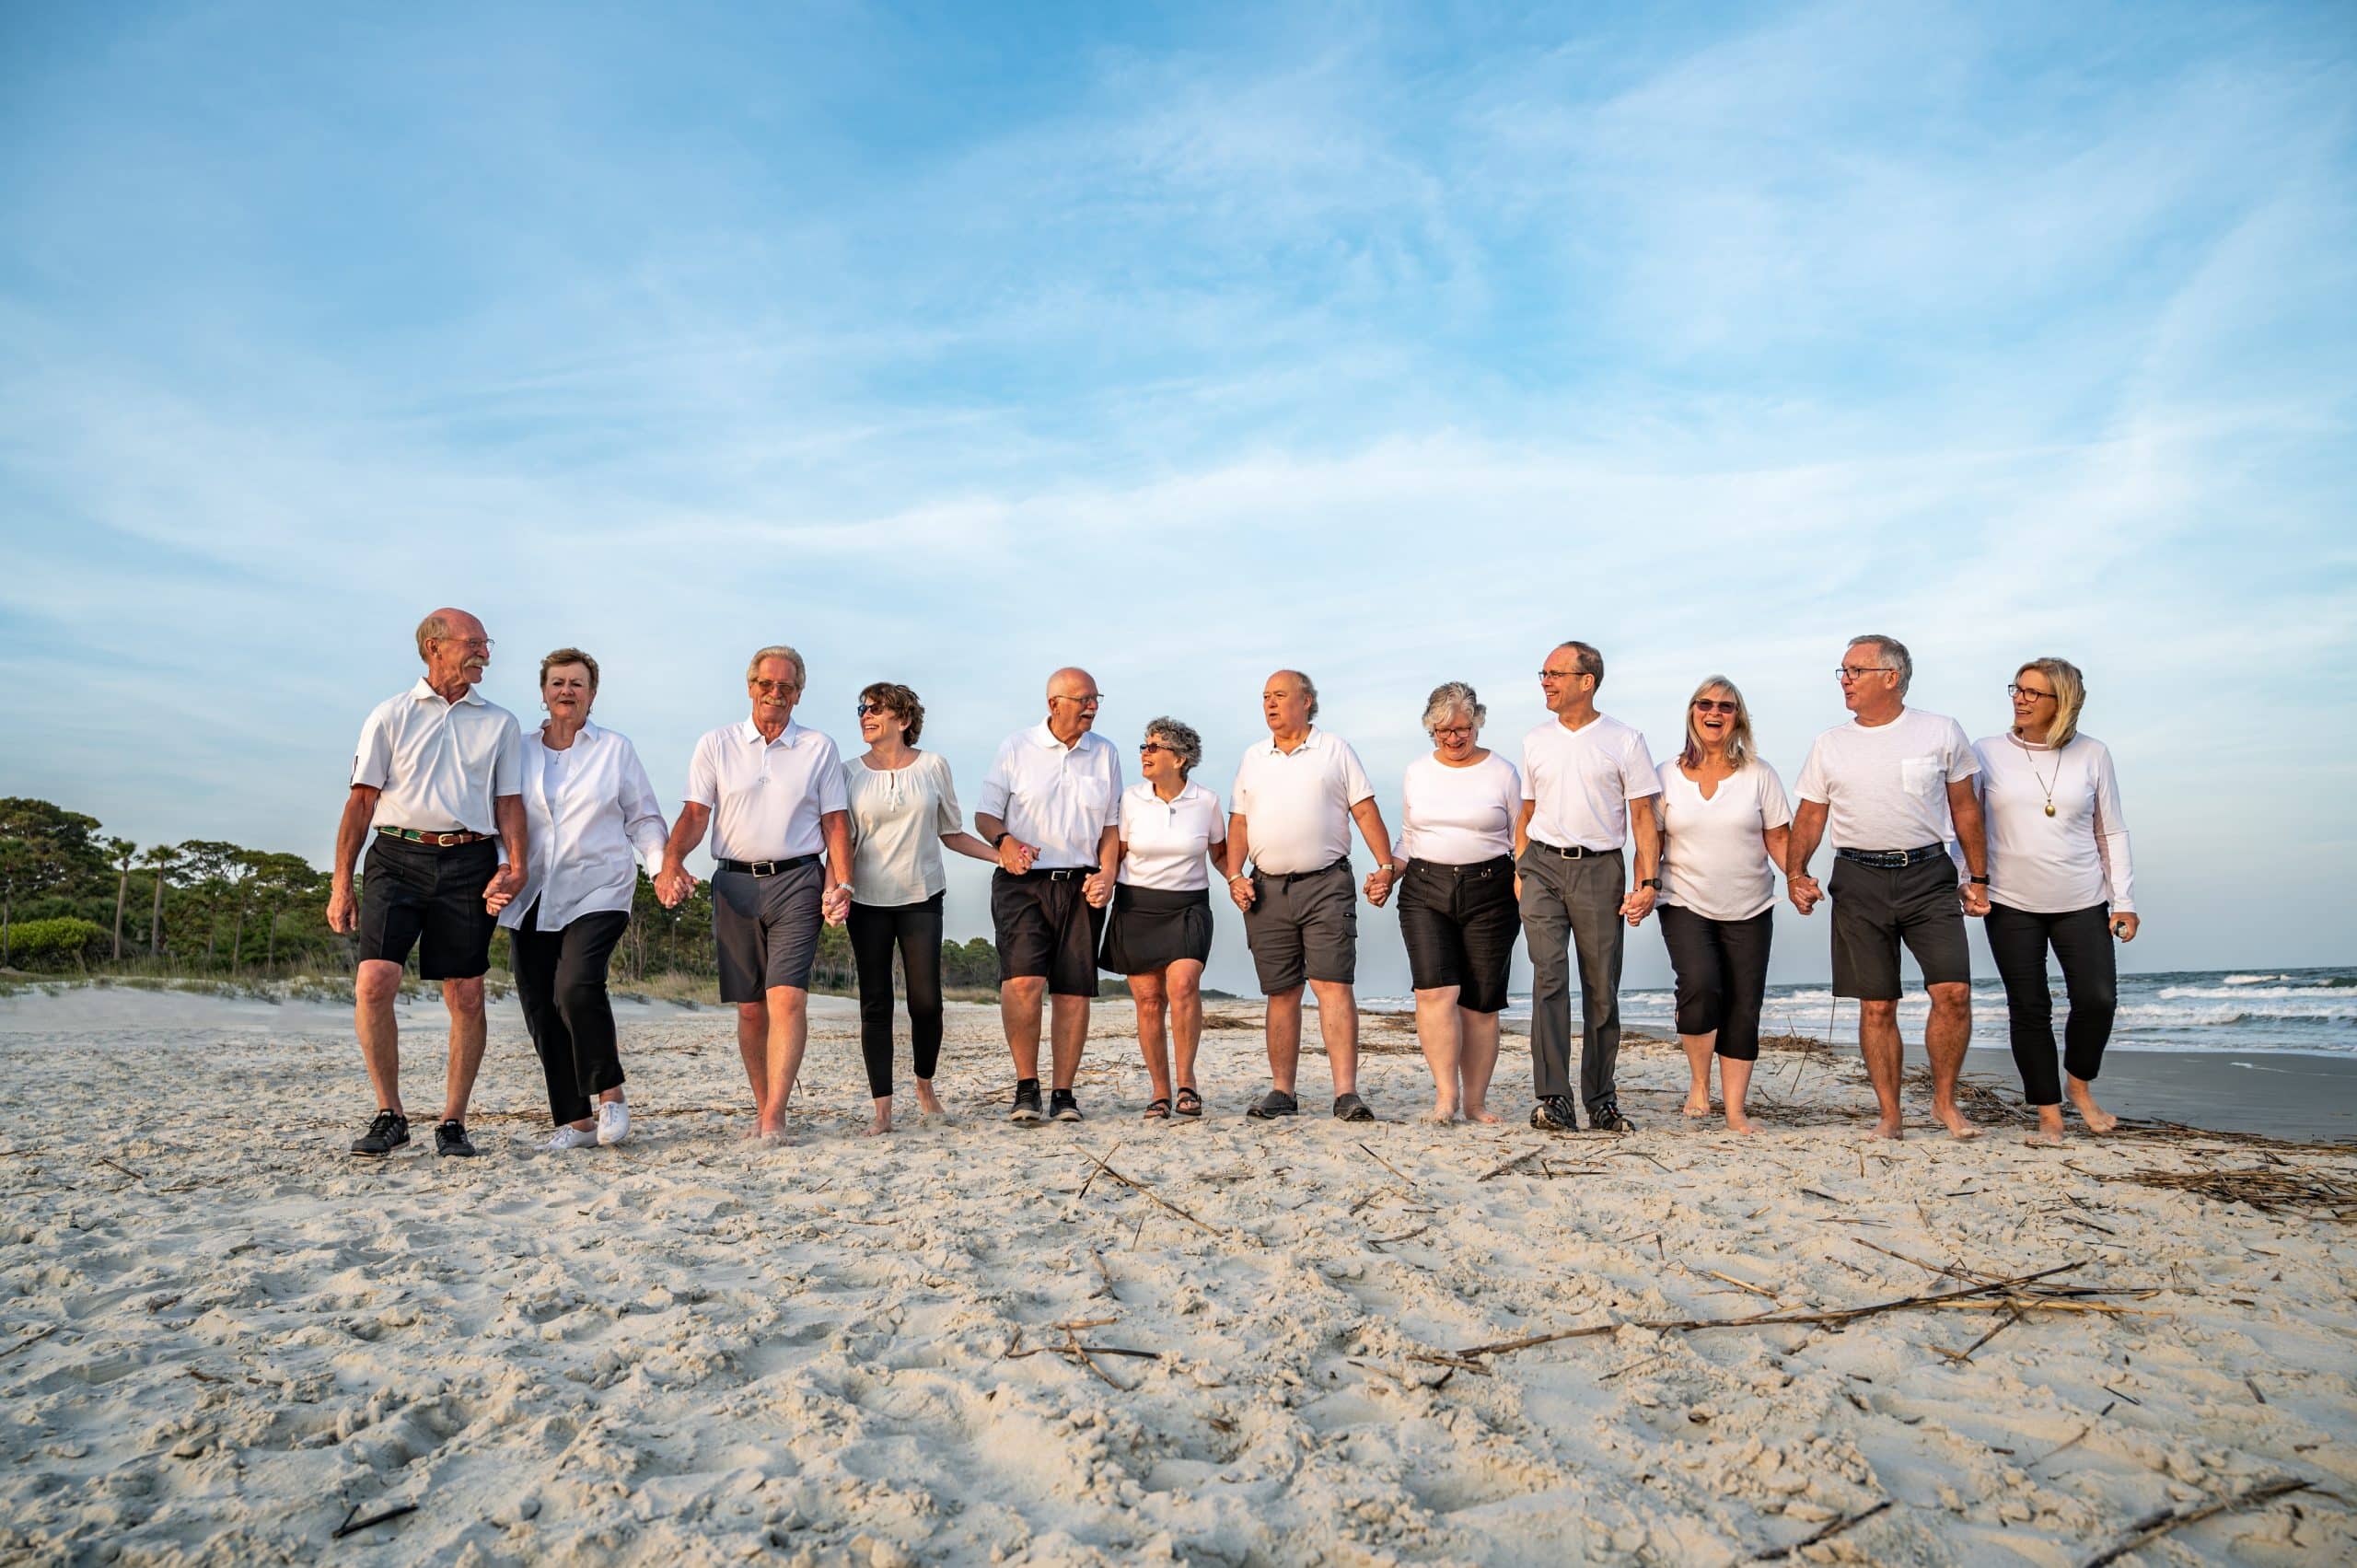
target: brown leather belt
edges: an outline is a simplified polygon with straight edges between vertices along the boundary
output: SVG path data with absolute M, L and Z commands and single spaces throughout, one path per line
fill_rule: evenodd
M 379 826 L 375 830 L 381 835 L 406 842 L 435 847 L 454 847 L 489 841 L 493 835 L 460 830 L 438 831 L 423 831 L 404 828 Z

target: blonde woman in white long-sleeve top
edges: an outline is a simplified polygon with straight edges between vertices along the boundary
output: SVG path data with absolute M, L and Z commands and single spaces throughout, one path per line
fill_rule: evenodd
M 2062 1057 L 2068 1096 L 2091 1132 L 2109 1132 L 2118 1119 L 2098 1107 L 2091 1092 L 2112 1027 L 2118 998 L 2113 939 L 2131 941 L 2137 932 L 2128 831 L 2109 750 L 2076 728 L 2085 692 L 2082 672 L 2067 661 L 2047 656 L 2022 665 L 2009 689 L 2014 717 L 2010 730 L 1975 743 L 1981 768 L 1975 780 L 1987 822 L 1991 886 L 1986 934 L 2007 993 L 2012 1046 L 2027 1099 L 2041 1119 L 2032 1144 L 2062 1142 L 2064 1086 L 2058 1074 L 2047 961 L 2049 947 L 2062 969 L 2069 1006 Z

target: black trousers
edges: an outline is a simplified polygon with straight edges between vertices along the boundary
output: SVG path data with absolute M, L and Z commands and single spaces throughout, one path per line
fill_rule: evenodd
M 941 974 L 945 894 L 936 894 L 922 903 L 896 906 L 852 905 L 847 924 L 858 977 L 864 1058 L 873 1099 L 886 1098 L 893 1093 L 892 1033 L 892 955 L 897 943 L 907 987 L 916 1078 L 930 1081 L 935 1074 L 943 1035 L 944 1008 Z
M 1984 923 L 1989 945 L 2007 994 L 2011 1046 L 2029 1105 L 2058 1106 L 2063 1098 L 2057 1066 L 2046 958 L 2049 946 L 2062 970 L 2069 1010 L 2064 1031 L 2063 1064 L 2071 1075 L 2090 1083 L 2097 1077 L 2118 1005 L 2116 963 L 2107 903 L 2061 914 L 2034 913 L 1992 903 Z
M 559 1126 L 592 1117 L 596 1095 L 624 1084 L 607 984 L 610 958 L 631 919 L 625 911 L 585 913 L 556 932 L 539 929 L 537 900 L 512 935 L 511 964 L 527 1025 L 542 1064 L 552 1118 Z
M 1676 905 L 1659 904 L 1655 910 L 1676 979 L 1676 1028 L 1682 1036 L 1716 1032 L 1715 1054 L 1736 1060 L 1755 1062 L 1759 1054 L 1759 1027 L 1772 935 L 1773 908 L 1741 921 L 1717 921 Z

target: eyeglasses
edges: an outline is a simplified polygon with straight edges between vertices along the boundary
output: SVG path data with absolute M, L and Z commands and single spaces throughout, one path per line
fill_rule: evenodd
M 1735 702 L 1706 699 L 1695 699 L 1691 705 L 1696 712 L 1703 714 L 1715 714 L 1733 716 L 1740 713 L 1740 704 Z
M 433 643 L 454 643 L 471 650 L 477 650 L 488 656 L 494 646 L 494 640 L 489 637 L 467 638 L 443 636 L 427 639 Z
M 782 695 L 798 691 L 801 688 L 799 682 L 757 679 L 749 682 L 750 686 L 767 695 Z
M 1142 755 L 1146 753 L 1160 752 L 1175 757 L 1181 755 L 1177 749 L 1155 741 L 1148 740 L 1141 743 L 1139 749 Z
M 1050 698 L 1051 702 L 1069 702 L 1085 708 L 1089 708 L 1100 706 L 1103 700 L 1102 693 L 1077 697 L 1056 695 Z
M 1467 725 L 1436 726 L 1428 732 L 1435 738 L 1469 737 L 1476 733 L 1476 726 Z
M 1585 672 L 1574 669 L 1569 670 L 1562 670 L 1542 668 L 1538 674 L 1542 680 L 1556 680 L 1571 679 Z
M 888 711 L 883 703 L 872 702 L 862 702 L 856 704 L 856 714 L 861 717 L 887 713 Z
M 2057 698 L 2057 693 L 2023 687 L 2017 684 L 2008 684 L 2007 689 L 2009 696 L 2014 698 L 2027 697 L 2036 700 L 2051 700 Z
M 1836 675 L 1837 680 L 1845 683 L 1856 680 L 1870 673 L 1895 671 L 1895 667 L 1850 667 L 1845 665 L 1837 668 Z

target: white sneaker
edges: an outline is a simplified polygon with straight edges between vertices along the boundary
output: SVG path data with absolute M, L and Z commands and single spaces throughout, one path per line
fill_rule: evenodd
M 595 1138 L 597 1144 L 609 1146 L 622 1144 L 629 1135 L 630 1119 L 626 1102 L 613 1101 L 601 1103 L 598 1109 Z
M 595 1134 L 568 1126 L 559 1127 L 543 1146 L 547 1152 L 560 1153 L 593 1145 L 598 1141 Z

